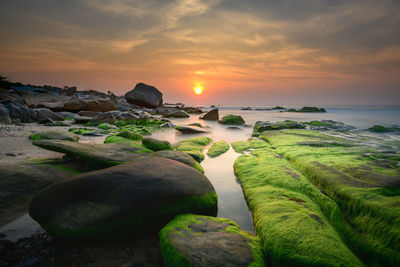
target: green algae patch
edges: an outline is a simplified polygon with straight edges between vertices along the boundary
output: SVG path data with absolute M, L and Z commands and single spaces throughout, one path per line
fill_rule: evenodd
M 255 149 L 251 155 L 240 156 L 235 162 L 234 167 L 235 172 L 242 186 L 248 204 L 253 213 L 253 219 L 257 233 L 262 242 L 264 253 L 273 265 L 288 266 L 363 266 L 363 264 L 346 245 L 334 226 L 341 226 L 344 221 L 336 204 L 312 185 L 304 175 L 294 168 L 290 163 L 268 148 Z
M 205 159 L 204 158 L 204 154 L 202 152 L 205 146 L 212 142 L 212 139 L 208 137 L 193 137 L 195 138 L 191 138 L 178 142 L 175 146 L 176 150 L 187 153 L 189 155 L 193 157 L 196 161 L 200 162 Z
M 202 167 L 194 158 L 187 154 L 183 152 L 176 150 L 163 150 L 152 153 L 150 156 L 153 157 L 158 157 L 167 158 L 178 161 L 194 168 L 198 170 L 202 173 L 204 173 L 204 169 Z
M 143 136 L 132 131 L 122 131 L 114 135 L 126 138 L 133 141 L 138 141 L 143 139 Z
M 88 133 L 96 132 L 97 131 L 96 129 L 82 128 L 71 128 L 73 129 L 69 129 L 68 131 L 73 133 L 76 134 L 80 135 Z
M 244 119 L 241 116 L 237 115 L 227 115 L 223 117 L 217 122 L 224 124 L 237 125 L 244 125 L 245 123 Z
M 398 130 L 395 128 L 391 127 L 387 127 L 380 125 L 375 125 L 367 129 L 369 130 L 369 131 L 377 133 L 387 133 L 392 132 Z
M 369 264 L 374 264 L 391 266 L 400 261 L 400 169 L 398 164 L 399 160 L 398 154 L 392 155 L 382 153 L 359 142 L 327 135 L 312 131 L 302 131 L 283 131 L 274 133 L 266 132 L 259 136 L 275 147 L 278 153 L 289 161 L 304 173 L 310 181 L 328 196 L 337 203 L 348 224 L 340 230 L 347 241 L 362 259 Z
M 259 238 L 241 230 L 236 223 L 228 219 L 189 214 L 185 214 L 177 216 L 159 232 L 160 242 L 160 249 L 166 266 L 223 266 L 227 265 L 238 266 L 266 266 Z
M 258 139 L 250 139 L 247 141 L 236 141 L 231 143 L 231 145 L 235 151 L 235 152 L 239 153 L 243 153 L 252 149 L 265 148 L 271 146 L 266 142 L 265 141 Z
M 116 129 L 118 128 L 114 125 L 107 123 L 102 123 L 97 126 L 99 129 L 105 130 Z
M 210 157 L 215 157 L 219 156 L 229 150 L 229 144 L 225 141 L 219 141 L 214 143 L 213 143 L 209 150 L 208 149 L 207 155 Z
M 77 142 L 79 139 L 79 137 L 73 133 L 60 131 L 49 131 L 45 132 L 39 133 L 34 133 L 28 136 L 32 140 L 64 140 L 68 141 Z
M 173 149 L 171 144 L 167 141 L 158 140 L 153 138 L 144 138 L 142 141 L 143 146 L 153 151 L 167 150 L 171 150 Z
M 115 143 L 126 143 L 130 144 L 133 148 L 137 148 L 131 152 L 137 153 L 152 153 L 153 151 L 144 146 L 143 145 L 124 137 L 116 135 L 111 135 L 107 137 L 106 137 L 104 141 L 104 144 Z
M 60 159 L 49 159 L 37 158 L 33 158 L 35 159 L 30 159 L 29 161 L 35 164 L 37 164 L 52 167 L 62 170 L 66 171 L 72 174 L 77 174 L 81 173 L 81 171 L 77 169 L 73 168 L 69 166 L 66 166 L 66 162 L 64 160 Z

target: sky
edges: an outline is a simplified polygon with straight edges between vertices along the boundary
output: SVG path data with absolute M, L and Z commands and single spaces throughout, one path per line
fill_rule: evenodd
M 164 94 L 164 101 L 203 105 L 215 104 L 249 106 L 332 104 L 400 104 L 400 1 L 370 0 L 200 0 L 2 0 L 0 12 L 0 73 L 13 81 L 20 81 L 37 85 L 76 86 L 81 90 L 92 89 L 121 95 L 134 88 L 136 83 L 143 82 L 157 87 Z M 194 94 L 193 87 L 197 84 L 203 85 L 205 91 L 200 95 Z

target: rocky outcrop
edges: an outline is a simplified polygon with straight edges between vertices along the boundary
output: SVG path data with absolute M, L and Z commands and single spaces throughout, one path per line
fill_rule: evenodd
M 178 161 L 194 168 L 198 170 L 203 173 L 204 173 L 204 171 L 200 164 L 190 156 L 187 154 L 183 152 L 176 150 L 162 150 L 153 153 L 149 156 L 156 157 L 166 158 Z
M 149 108 L 156 108 L 162 105 L 163 101 L 162 97 L 162 93 L 156 88 L 152 86 L 144 84 L 145 83 L 138 83 L 133 90 L 132 90 L 125 94 L 125 99 L 130 103 Z
M 44 120 L 49 119 L 53 121 L 60 121 L 64 120 L 64 116 L 62 116 L 62 115 L 52 111 L 50 109 L 44 108 L 37 108 L 32 110 L 36 113 L 37 119 L 40 122 Z
M 3 106 L 7 108 L 11 119 L 13 123 L 20 122 L 25 123 L 34 122 L 37 120 L 37 116 L 35 112 L 32 109 L 21 103 L 12 101 L 5 101 L 1 103 L 3 104 Z
M 166 266 L 261 266 L 266 266 L 261 248 L 261 243 L 259 238 L 241 230 L 235 222 L 224 218 L 218 218 L 188 214 L 178 216 L 161 230 L 159 234 L 160 238 L 160 247 Z
M 179 126 L 175 126 L 175 129 L 181 132 L 186 134 L 197 133 L 205 133 L 209 132 L 209 131 L 203 128 L 195 126 L 181 126 L 177 125 Z
M 241 116 L 237 115 L 227 115 L 217 122 L 224 124 L 237 125 L 241 125 L 245 124 L 245 122 Z
M 107 99 L 97 99 L 93 100 L 77 99 L 72 98 L 67 101 L 49 102 L 43 102 L 37 103 L 32 105 L 32 107 L 37 108 L 46 108 L 50 109 L 54 111 L 61 111 L 78 112 L 82 110 L 89 111 L 101 112 L 105 112 L 113 110 L 116 110 L 116 104 L 114 101 Z
M 182 110 L 179 110 L 172 112 L 165 115 L 164 116 L 168 118 L 186 118 L 190 117 L 190 115 L 184 111 Z
M 65 179 L 46 188 L 33 198 L 30 208 L 30 215 L 47 231 L 56 235 L 72 237 L 87 237 L 101 239 L 123 239 L 130 238 L 136 234 L 147 234 L 158 230 L 178 214 L 189 213 L 208 215 L 216 215 L 217 203 L 217 197 L 213 186 L 203 174 L 184 164 L 173 160 L 155 157 L 138 159 L 132 162 L 101 170 L 89 172 Z
M 213 109 L 211 110 L 202 116 L 200 116 L 200 119 L 207 120 L 219 120 L 219 114 L 218 109 Z
M 11 123 L 12 121 L 10 117 L 9 111 L 8 110 L 4 105 L 0 103 L 0 123 Z

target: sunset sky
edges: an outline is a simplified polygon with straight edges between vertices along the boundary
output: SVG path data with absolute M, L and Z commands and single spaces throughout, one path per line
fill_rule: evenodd
M 351 104 L 400 104 L 400 1 L 372 0 L 353 1 L 327 0 L 228 0 L 143 0 L 2 0 L 0 12 L 0 74 L 8 77 L 12 80 L 41 85 L 76 86 L 80 89 L 110 90 L 119 95 L 131 90 L 137 82 L 143 82 L 155 86 L 163 92 L 165 101 L 180 101 L 190 104 L 256 105 Z M 202 95 L 196 95 L 192 89 L 197 83 L 205 87 Z

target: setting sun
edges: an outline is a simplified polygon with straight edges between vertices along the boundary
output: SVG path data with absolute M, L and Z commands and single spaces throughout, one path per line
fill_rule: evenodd
M 204 89 L 202 85 L 198 84 L 194 87 L 194 92 L 198 95 L 199 95 L 203 92 L 203 88 Z

